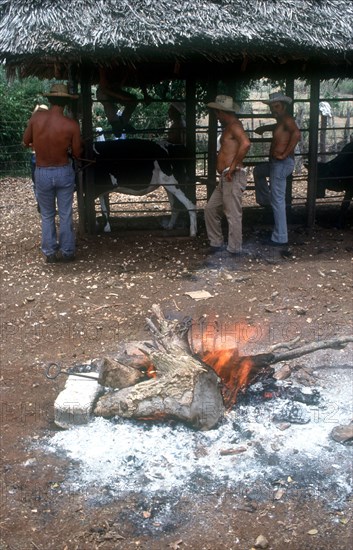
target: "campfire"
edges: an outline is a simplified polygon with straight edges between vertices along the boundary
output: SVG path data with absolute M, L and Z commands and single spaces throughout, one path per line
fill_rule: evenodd
M 240 395 L 245 395 L 247 389 L 260 381 L 270 382 L 271 386 L 265 398 L 276 396 L 280 392 L 275 383 L 273 364 L 290 360 L 326 348 L 342 348 L 353 341 L 353 336 L 311 343 L 296 347 L 297 341 L 276 344 L 267 352 L 254 355 L 242 355 L 239 347 L 228 348 L 229 340 L 219 342 L 217 326 L 212 329 L 212 335 L 208 331 L 206 341 L 204 331 L 195 328 L 190 319 L 179 321 L 166 319 L 159 306 L 155 305 L 153 311 L 155 319 L 147 319 L 148 326 L 153 336 L 153 340 L 122 345 L 114 357 L 107 357 L 93 362 L 92 368 L 97 371 L 92 382 L 93 389 L 90 405 L 84 397 L 81 406 L 77 391 L 74 397 L 66 392 L 67 388 L 59 396 L 55 404 L 55 422 L 62 427 L 68 427 L 73 423 L 84 423 L 92 414 L 106 418 L 116 417 L 143 420 L 178 420 L 196 429 L 207 430 L 215 428 L 227 411 L 234 407 Z M 87 386 L 87 377 L 84 384 L 79 378 L 80 373 L 76 373 L 77 382 Z M 72 404 L 75 400 L 78 404 L 77 410 L 72 410 Z M 64 403 L 70 403 L 69 410 Z
M 282 500 L 293 491 L 319 491 L 331 502 L 340 503 L 347 498 L 350 488 L 351 455 L 348 446 L 353 442 L 353 424 L 351 420 L 351 368 L 347 359 L 349 350 L 343 352 L 338 377 L 334 367 L 333 353 L 322 364 L 316 356 L 302 364 L 292 365 L 290 360 L 325 348 L 342 349 L 353 338 L 345 337 L 297 346 L 298 341 L 276 344 L 265 353 L 245 355 L 246 341 L 220 337 L 217 324 L 208 325 L 207 331 L 189 320 L 166 320 L 156 305 L 154 318 L 146 321 L 154 337 L 149 341 L 121 343 L 113 357 L 104 357 L 68 370 L 77 372 L 69 378 L 82 389 L 82 394 L 67 387 L 59 394 L 55 406 L 55 421 L 60 427 L 72 429 L 58 431 L 49 437 L 46 452 L 65 452 L 76 464 L 67 482 L 69 491 L 74 486 L 85 490 L 96 501 L 99 493 L 105 503 L 108 493 L 112 496 L 141 491 L 150 498 L 159 493 L 213 492 L 224 486 L 240 495 L 259 493 L 275 500 Z M 89 404 L 87 388 L 93 386 Z M 282 363 L 279 368 L 272 368 L 276 362 Z M 307 384 L 300 384 L 306 375 Z

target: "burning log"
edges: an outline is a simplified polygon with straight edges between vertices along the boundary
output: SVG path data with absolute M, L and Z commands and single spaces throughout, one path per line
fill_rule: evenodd
M 195 428 L 206 430 L 213 428 L 224 414 L 224 406 L 219 384 L 219 378 L 213 369 L 201 362 L 198 358 L 191 355 L 185 338 L 189 325 L 166 320 L 158 306 L 152 306 L 159 324 L 158 328 L 151 319 L 146 320 L 154 336 L 154 347 L 148 352 L 148 357 L 154 368 L 153 378 L 125 388 L 110 392 L 99 399 L 96 405 L 94 413 L 99 416 L 108 417 L 117 416 L 145 420 L 177 419 L 188 423 Z
M 333 349 L 343 349 L 348 343 L 353 342 L 353 337 L 349 336 L 344 336 L 333 339 L 317 342 L 310 343 L 287 351 L 275 353 L 274 351 L 250 356 L 241 356 L 236 348 L 228 350 L 216 350 L 212 352 L 206 352 L 202 354 L 203 361 L 214 369 L 219 375 L 223 384 L 222 393 L 226 407 L 229 409 L 235 404 L 239 391 L 244 391 L 250 385 L 262 378 L 272 376 L 274 370 L 271 365 L 303 356 L 322 349 L 332 348 Z M 272 348 L 275 349 L 290 347 L 289 343 L 281 343 Z
M 224 413 L 226 408 L 230 409 L 236 403 L 238 392 L 244 392 L 248 386 L 263 378 L 268 378 L 274 374 L 273 364 L 294 359 L 321 349 L 329 348 L 340 349 L 353 341 L 353 337 L 345 337 L 307 344 L 293 348 L 299 339 L 290 342 L 277 344 L 267 353 L 241 356 L 237 348 L 208 351 L 204 351 L 202 346 L 196 349 L 190 336 L 190 323 L 166 320 L 159 307 L 155 305 L 153 311 L 157 319 L 159 327 L 149 318 L 147 323 L 154 337 L 154 342 L 141 344 L 140 350 L 146 359 L 139 358 L 139 364 L 144 366 L 149 379 L 124 388 L 121 384 L 117 391 L 110 392 L 100 398 L 94 411 L 96 415 L 107 417 L 117 416 L 145 420 L 177 419 L 188 423 L 194 427 L 205 430 L 210 429 L 216 425 Z M 119 381 L 119 373 L 107 372 L 107 380 L 113 376 Z M 289 348 L 285 351 L 276 351 L 282 348 Z
M 283 348 L 291 348 L 298 341 L 276 344 L 269 353 L 241 356 L 237 348 L 223 350 L 203 351 L 194 349 L 190 340 L 190 322 L 182 322 L 166 320 L 159 306 L 155 305 L 153 311 L 158 322 L 158 327 L 150 318 L 146 321 L 154 337 L 153 341 L 140 344 L 138 365 L 129 365 L 130 368 L 143 367 L 146 380 L 140 381 L 139 376 L 133 375 L 130 382 L 130 374 L 118 361 L 114 363 L 105 361 L 105 371 L 101 372 L 100 379 L 106 382 L 114 379 L 115 390 L 107 393 L 98 400 L 94 412 L 97 416 L 110 417 L 116 416 L 144 420 L 161 420 L 176 419 L 187 423 L 196 428 L 204 430 L 214 428 L 224 413 L 226 408 L 230 408 L 235 404 L 238 393 L 261 378 L 272 376 L 275 370 L 270 365 L 297 358 L 324 348 L 341 348 L 353 341 L 353 337 L 345 337 L 319 342 L 315 342 L 281 352 L 276 350 Z M 127 380 L 126 384 L 121 383 L 120 376 Z M 119 359 L 121 363 L 125 354 L 120 354 Z M 135 344 L 135 358 L 139 344 Z

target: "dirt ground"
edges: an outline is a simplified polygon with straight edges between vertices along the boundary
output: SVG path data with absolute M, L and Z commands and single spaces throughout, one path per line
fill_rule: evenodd
M 317 215 L 317 224 L 310 234 L 306 231 L 304 212 L 299 208 L 293 212 L 290 221 L 290 255 L 265 248 L 260 241 L 265 231 L 271 229 L 269 215 L 260 209 L 244 210 L 244 245 L 249 254 L 236 262 L 225 261 L 218 270 L 204 265 L 207 242 L 201 212 L 198 238 L 172 235 L 160 230 L 114 229 L 112 233 L 77 239 L 77 259 L 75 263 L 46 265 L 40 253 L 40 222 L 29 181 L 9 179 L 1 182 L 1 419 L 1 496 L 0 549 L 133 549 L 159 550 L 164 548 L 206 550 L 251 549 L 261 533 L 268 541 L 268 548 L 276 550 L 347 550 L 352 547 L 352 500 L 347 500 L 340 509 L 334 509 L 319 495 L 294 491 L 282 499 L 256 498 L 249 503 L 245 496 L 225 490 L 221 493 L 195 494 L 174 500 L 172 518 L 162 531 L 153 520 L 153 511 L 161 505 L 162 495 L 147 504 L 138 493 L 98 505 L 78 491 L 69 493 L 61 488 L 71 462 L 66 456 L 42 456 L 34 460 L 28 444 L 58 430 L 53 421 L 53 402 L 65 383 L 64 375 L 52 381 L 45 378 L 44 367 L 51 360 L 68 367 L 114 351 L 117 343 L 149 337 L 145 321 L 154 303 L 160 304 L 165 314 L 179 318 L 217 318 L 220 324 L 244 322 L 252 326 L 272 327 L 265 339 L 256 341 L 257 349 L 265 351 L 273 344 L 299 336 L 302 342 L 352 334 L 352 285 L 353 227 L 352 209 L 345 230 L 335 229 L 332 225 L 339 207 L 321 205 Z M 198 302 L 184 293 L 206 289 L 213 297 Z M 318 531 L 309 534 L 314 525 Z

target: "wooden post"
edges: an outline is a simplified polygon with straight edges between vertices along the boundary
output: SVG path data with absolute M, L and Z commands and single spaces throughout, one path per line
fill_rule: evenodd
M 350 124 L 351 110 L 349 106 L 347 107 L 346 124 L 345 122 L 344 136 L 344 142 L 345 144 L 349 143 L 350 139 Z
M 326 141 L 327 127 L 328 117 L 324 115 L 321 115 L 320 130 L 320 161 L 325 162 L 326 158 Z
M 78 231 L 80 235 L 84 234 L 84 212 L 83 189 L 82 168 L 76 161 L 76 194 L 78 210 Z M 68 71 L 68 80 L 69 92 L 76 94 L 78 93 L 78 84 L 79 74 L 77 65 L 70 65 Z M 78 121 L 78 117 L 79 111 L 78 104 L 81 99 L 80 97 L 79 101 L 72 101 L 72 114 L 74 119 Z
M 196 206 L 196 135 L 195 131 L 196 125 L 196 81 L 192 78 L 188 77 L 186 80 L 186 146 L 190 160 L 187 161 L 189 178 L 192 177 L 192 181 L 188 182 L 187 196 Z
M 291 174 L 287 177 L 286 194 L 286 203 L 287 217 L 291 216 L 292 208 L 292 191 L 293 175 Z M 288 111 L 293 117 L 294 108 L 293 110 L 294 98 L 294 77 L 289 77 L 286 81 L 286 96 L 293 98 L 293 103 L 288 107 Z
M 82 122 L 82 132 L 84 143 L 84 157 L 86 160 L 86 165 L 84 166 L 82 178 L 83 182 L 84 222 L 83 223 L 84 227 L 88 234 L 95 234 L 96 230 L 95 209 L 94 169 L 92 164 L 88 162 L 94 159 L 92 141 L 93 132 L 92 129 L 92 110 L 91 87 L 91 71 L 89 65 L 82 66 L 81 79 Z
M 207 201 L 212 194 L 215 187 L 216 181 L 216 173 L 217 151 L 217 128 L 218 124 L 217 120 L 215 116 L 209 116 L 208 139 L 208 154 L 207 177 Z M 218 80 L 211 80 L 208 85 L 208 102 L 214 101 L 217 94 L 218 84 Z
M 320 87 L 320 79 L 318 75 L 314 75 L 311 79 L 310 94 L 310 113 L 309 136 L 308 167 L 307 209 L 307 226 L 310 230 L 315 222 L 316 199 L 317 181 L 317 168 L 318 146 L 319 111 Z

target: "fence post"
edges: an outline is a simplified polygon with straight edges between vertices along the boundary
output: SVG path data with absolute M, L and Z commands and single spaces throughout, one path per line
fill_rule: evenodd
M 95 206 L 94 167 L 89 161 L 93 160 L 93 153 L 92 138 L 93 134 L 92 127 L 92 109 L 91 86 L 91 71 L 89 66 L 85 65 L 82 69 L 81 78 L 82 118 L 82 132 L 84 141 L 85 157 L 88 163 L 84 170 L 82 175 L 83 183 L 83 203 L 84 219 L 83 223 L 88 234 L 96 234 Z
M 307 200 L 307 226 L 310 230 L 315 222 L 316 201 L 317 179 L 317 168 L 318 146 L 319 113 L 320 85 L 320 79 L 318 75 L 314 75 L 311 79 L 310 94 L 310 112 L 309 135 L 308 166 L 308 177 Z

